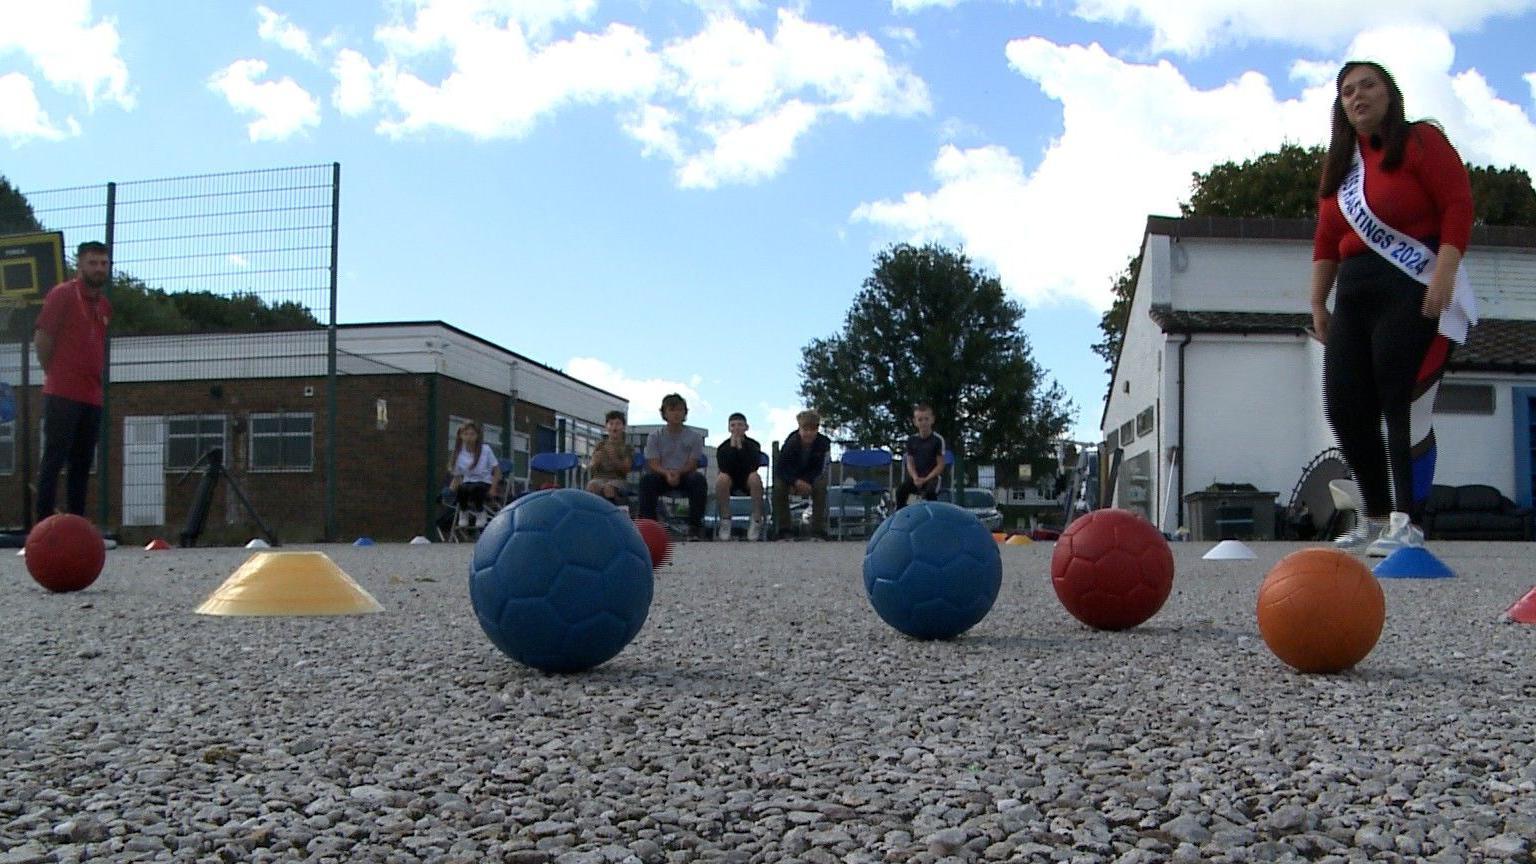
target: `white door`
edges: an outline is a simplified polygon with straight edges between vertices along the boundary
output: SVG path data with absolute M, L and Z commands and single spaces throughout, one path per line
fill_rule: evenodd
M 164 463 L 166 424 L 162 416 L 130 416 L 124 418 L 123 429 L 124 455 L 123 480 L 123 525 L 128 526 L 162 526 L 165 522 L 165 486 Z

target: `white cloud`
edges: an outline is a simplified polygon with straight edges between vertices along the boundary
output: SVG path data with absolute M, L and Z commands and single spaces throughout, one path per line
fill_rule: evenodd
M 929 112 L 931 104 L 926 84 L 906 68 L 892 64 L 877 42 L 865 34 L 849 36 L 833 26 L 809 21 L 793 10 L 779 9 L 773 36 L 736 18 L 716 17 L 699 34 L 667 44 L 662 53 L 670 73 L 662 98 L 678 99 L 689 122 L 673 128 L 677 146 L 672 149 L 679 184 L 686 188 L 712 188 L 723 183 L 751 183 L 780 172 L 793 155 L 796 142 L 819 120 L 835 115 L 857 120 L 876 115 L 907 116 Z M 626 127 L 655 151 L 654 134 L 642 139 L 636 132 L 655 132 L 640 123 Z
M 256 115 L 256 119 L 246 126 L 251 141 L 282 141 L 308 128 L 318 126 L 320 119 L 318 101 L 292 79 L 286 77 L 276 81 L 257 81 L 267 72 L 267 64 L 259 59 L 238 60 L 210 76 L 208 87 L 223 97 L 239 113 Z
M 338 82 L 332 93 L 332 105 L 345 116 L 358 116 L 372 109 L 375 103 L 376 75 L 373 66 L 361 53 L 351 49 L 343 49 L 336 55 L 331 72 Z
M 27 58 L 47 83 L 59 92 L 82 97 L 91 111 L 99 100 L 114 103 L 125 109 L 133 109 L 135 100 L 129 86 L 129 72 L 119 53 L 119 35 L 112 18 L 94 19 L 89 0 L 55 0 L 51 2 L 19 2 L 0 3 L 0 58 L 15 53 Z
M 835 116 L 856 120 L 878 115 L 911 115 L 931 110 L 926 84 L 906 68 L 891 63 L 875 39 L 806 20 L 798 11 L 779 8 L 771 32 L 745 24 L 736 14 L 759 11 L 760 0 L 693 0 L 708 13 L 702 31 L 655 48 L 639 29 L 620 23 L 555 39 L 555 26 L 587 19 L 595 4 L 587 0 L 525 4 L 504 0 L 417 0 L 408 15 L 379 28 L 374 36 L 384 55 L 376 60 L 350 50 L 338 52 L 331 70 L 337 81 L 331 102 L 346 115 L 380 111 L 379 131 L 397 138 L 444 130 L 485 140 L 526 136 L 542 120 L 572 104 L 613 104 L 620 126 L 647 154 L 673 163 L 680 186 L 710 189 L 724 183 L 751 183 L 780 172 L 793 157 L 796 144 L 816 123 Z
M 764 8 L 763 0 L 686 0 L 709 15 L 726 15 L 736 13 L 747 15 L 758 13 Z
M 951 9 L 958 5 L 962 0 L 891 0 L 892 9 L 896 12 L 909 14 L 932 8 Z
M 16 147 L 33 139 L 57 140 L 79 134 L 79 126 L 71 118 L 66 129 L 62 129 L 51 120 L 40 104 L 31 79 L 19 73 L 0 75 L 0 137 Z
M 887 39 L 902 44 L 905 48 L 914 49 L 921 47 L 921 41 L 917 33 L 913 28 L 905 27 L 888 26 L 882 29 L 882 33 Z
M 534 42 L 545 41 L 555 25 L 569 20 L 582 21 L 588 19 L 596 6 L 596 0 L 413 0 L 414 15 L 409 23 L 400 20 L 379 28 L 375 35 L 379 42 L 398 55 L 411 56 L 443 49 L 452 50 L 466 41 L 473 42 L 490 31 L 507 30 Z
M 690 423 L 696 423 L 700 414 L 707 414 L 713 409 L 697 390 L 701 379 L 698 375 L 691 376 L 691 383 L 659 378 L 634 378 L 624 370 L 597 358 L 578 356 L 570 359 L 565 368 L 566 372 L 576 378 L 629 400 L 629 424 L 661 423 L 659 407 L 664 396 L 671 393 L 679 393 L 687 400 L 690 410 Z
M 1298 98 L 1278 99 L 1265 77 L 1249 72 L 1210 90 L 1195 87 L 1168 61 L 1141 66 L 1112 57 L 1097 46 L 1059 45 L 1038 37 L 1011 41 L 1005 52 L 1011 66 L 1062 106 L 1063 132 L 1028 169 L 1024 159 L 1002 147 L 942 147 L 931 166 L 935 188 L 858 206 L 851 218 L 880 226 L 907 240 L 960 242 L 975 259 L 995 267 L 1006 285 L 1030 302 L 1076 300 L 1101 308 L 1108 304 L 1111 281 L 1135 251 L 1149 214 L 1177 214 L 1177 202 L 1188 197 L 1191 174 L 1223 161 L 1247 159 L 1290 141 L 1306 145 L 1325 143 L 1336 64 L 1320 75 L 1321 65 L 1298 64 L 1293 71 L 1304 88 Z M 1452 76 L 1450 38 L 1435 28 L 1377 30 L 1357 38 L 1347 56 L 1370 52 L 1382 57 L 1403 86 L 1411 115 L 1439 118 L 1465 159 L 1536 168 L 1536 124 L 1518 106 L 1497 98 L 1475 71 Z
M 524 136 L 538 119 L 568 104 L 642 99 L 653 91 L 662 69 L 645 36 L 629 25 L 613 24 L 600 34 L 580 33 L 569 39 L 541 45 L 531 43 L 515 20 L 501 24 L 477 18 L 452 35 L 452 72 L 436 84 L 428 83 L 411 71 L 403 58 L 393 56 L 376 68 L 379 101 L 392 105 L 398 114 L 379 123 L 380 131 L 399 138 L 437 128 L 463 132 L 482 139 Z
M 1366 3 L 1339 3 L 1334 0 L 1185 0 L 1175 3 L 1164 0 L 1075 0 L 1073 14 L 1087 21 L 1147 27 L 1153 31 L 1152 44 L 1154 51 L 1198 55 L 1217 45 L 1259 40 L 1334 49 L 1362 30 L 1378 27 L 1389 21 L 1395 25 L 1431 25 L 1453 32 L 1477 29 L 1498 16 L 1519 14 L 1536 7 L 1534 0 L 1460 0 L 1454 4 L 1438 0 L 1395 0 L 1389 8 Z
M 685 159 L 677 127 L 680 117 L 677 113 L 665 107 L 656 105 L 646 105 L 631 113 L 623 122 L 623 130 L 642 144 L 644 156 L 660 155 L 678 163 Z
M 1146 28 L 1152 31 L 1151 48 L 1156 52 L 1199 56 L 1217 45 L 1229 46 L 1252 41 L 1281 43 L 1321 48 L 1337 48 L 1361 31 L 1383 26 L 1385 20 L 1393 25 L 1432 26 L 1455 32 L 1474 30 L 1501 16 L 1517 16 L 1536 7 L 1536 0 L 1462 0 L 1453 4 L 1438 0 L 1396 0 L 1389 9 L 1369 4 L 1341 4 L 1333 0 L 1073 0 L 1069 14 L 1085 21 Z M 892 11 L 909 14 L 929 9 L 952 9 L 966 0 L 891 0 Z M 1041 6 L 1040 0 L 1021 0 L 1032 6 Z
M 706 124 L 703 130 L 712 140 L 712 146 L 689 155 L 678 168 L 679 185 L 685 188 L 713 188 L 723 183 L 752 183 L 778 173 L 792 155 L 795 141 L 815 123 L 818 109 L 795 100 L 779 106 L 770 114 L 747 124 L 732 119 Z
M 263 5 L 257 5 L 256 11 L 260 19 L 258 34 L 261 39 L 274 44 L 310 61 L 318 61 L 318 54 L 307 32 L 293 23 L 287 16 L 276 12 Z
M 761 443 L 765 452 L 770 450 L 772 441 L 782 442 L 798 428 L 797 416 L 805 407 L 798 405 L 784 407 L 776 407 L 760 402 L 758 412 L 761 416 L 751 423 L 751 434 Z

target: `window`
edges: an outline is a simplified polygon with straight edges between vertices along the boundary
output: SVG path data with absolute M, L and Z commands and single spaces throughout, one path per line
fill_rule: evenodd
M 1434 413 L 1453 414 L 1492 415 L 1495 410 L 1495 398 L 1493 385 L 1456 384 L 1442 383 L 1437 394 L 1433 408 Z
M 457 442 L 457 434 L 460 427 L 470 420 L 470 418 L 454 415 L 450 415 L 448 420 L 446 448 L 445 452 L 451 457 L 454 453 Z
M 1113 453 L 1120 445 L 1119 438 L 1117 430 L 1111 430 L 1107 435 L 1105 440 L 1104 447 L 1106 453 Z
M 489 445 L 499 460 L 505 453 L 503 434 L 503 429 L 500 425 L 483 424 L 484 442 Z
M 606 435 L 605 427 L 574 418 L 562 418 L 565 424 L 566 436 L 565 452 L 575 453 L 580 461 L 571 478 L 572 484 L 582 488 L 589 478 L 589 466 L 592 453 L 596 446 Z
M 305 472 L 313 470 L 313 439 L 314 415 L 310 412 L 298 413 L 267 413 L 250 415 L 249 455 L 250 470 L 261 472 Z
M 166 433 L 164 467 L 166 471 L 182 472 L 191 468 L 212 448 L 226 448 L 226 415 L 214 415 L 185 415 L 168 417 L 166 421 Z
M 1136 421 L 1136 432 L 1138 436 L 1144 436 L 1152 433 L 1154 426 L 1154 408 L 1149 407 L 1138 414 Z
M 518 433 L 514 432 L 511 439 L 512 478 L 520 483 L 522 489 L 526 489 L 529 473 L 530 449 L 530 437 L 525 433 Z
M 0 423 L 0 474 L 12 474 L 15 470 L 15 420 L 10 422 Z
M 1119 438 L 1121 447 L 1127 447 L 1135 438 L 1135 420 L 1128 420 L 1119 428 Z

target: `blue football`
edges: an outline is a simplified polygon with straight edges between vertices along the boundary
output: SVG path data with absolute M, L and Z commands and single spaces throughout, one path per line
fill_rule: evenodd
M 627 513 L 599 496 L 573 489 L 554 489 L 523 496 L 501 510 L 478 538 L 469 569 L 469 593 L 477 619 L 492 643 L 517 662 L 545 672 L 566 673 L 588 670 L 616 656 L 638 633 L 647 617 L 653 593 L 653 574 L 648 551 Z
M 1001 557 L 992 535 L 972 513 L 945 502 L 922 502 L 904 508 L 882 523 L 868 542 L 863 565 L 864 587 L 878 617 L 902 633 L 918 639 L 951 639 L 980 622 L 992 608 L 1001 587 Z

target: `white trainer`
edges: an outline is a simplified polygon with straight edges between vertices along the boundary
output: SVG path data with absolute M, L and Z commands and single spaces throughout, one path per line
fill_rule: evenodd
M 761 540 L 762 533 L 763 519 L 755 519 L 750 522 L 748 529 L 747 540 L 754 542 Z
M 1360 520 L 1351 530 L 1341 535 L 1333 541 L 1333 547 L 1339 551 L 1354 552 L 1363 551 L 1387 526 L 1387 520 L 1376 518 L 1366 518 Z
M 1422 530 L 1412 524 L 1408 514 L 1400 512 L 1393 512 L 1378 538 L 1369 545 L 1366 554 L 1371 557 L 1385 557 L 1403 548 L 1418 548 L 1424 546 L 1424 538 Z
M 729 519 L 723 519 L 718 523 L 715 540 L 720 541 L 729 541 L 731 538 L 731 523 Z

